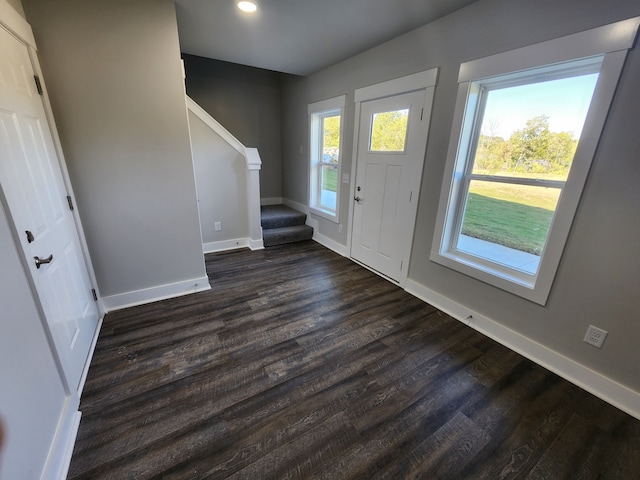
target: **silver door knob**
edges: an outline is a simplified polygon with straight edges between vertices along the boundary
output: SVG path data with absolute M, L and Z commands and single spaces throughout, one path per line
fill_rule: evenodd
M 42 264 L 46 264 L 51 263 L 53 259 L 53 255 L 51 254 L 50 256 L 44 259 L 41 259 L 37 256 L 34 257 L 36 267 L 37 267 L 38 270 Z
M 355 196 L 354 199 L 356 202 L 360 202 L 361 198 L 359 196 Z

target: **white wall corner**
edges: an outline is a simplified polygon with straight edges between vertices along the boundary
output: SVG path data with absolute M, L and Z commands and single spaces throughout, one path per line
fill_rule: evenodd
M 633 390 L 615 381 L 516 332 L 428 288 L 412 279 L 408 279 L 404 290 L 465 324 L 578 386 L 634 417 L 640 420 L 640 393 Z
M 129 307 L 177 297 L 211 289 L 209 282 L 208 277 L 204 276 L 170 284 L 162 285 L 134 291 L 108 296 L 103 298 L 105 306 L 107 312 L 113 311 Z

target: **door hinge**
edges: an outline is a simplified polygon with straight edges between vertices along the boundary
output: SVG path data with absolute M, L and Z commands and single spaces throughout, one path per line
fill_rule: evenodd
M 97 293 L 95 289 L 91 289 L 91 291 L 94 301 L 97 301 L 98 300 Z
M 409 202 L 413 201 L 412 200 L 412 191 L 410 191 L 410 195 Z
M 74 209 L 73 201 L 71 197 L 72 196 L 67 195 L 67 200 L 69 208 L 72 212 Z
M 424 109 L 423 107 L 421 111 L 421 116 L 420 121 L 424 120 L 423 119 Z
M 34 76 L 34 80 L 36 85 L 37 91 L 39 95 L 43 95 L 43 91 L 40 79 L 39 80 L 39 76 L 35 75 Z
M 401 261 L 400 269 L 402 272 L 403 266 L 403 261 Z

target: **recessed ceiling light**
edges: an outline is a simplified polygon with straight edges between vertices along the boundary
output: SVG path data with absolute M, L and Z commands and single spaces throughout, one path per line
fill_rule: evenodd
M 245 12 L 252 13 L 256 11 L 258 6 L 254 3 L 250 1 L 241 1 L 237 3 L 238 8 L 243 11 Z

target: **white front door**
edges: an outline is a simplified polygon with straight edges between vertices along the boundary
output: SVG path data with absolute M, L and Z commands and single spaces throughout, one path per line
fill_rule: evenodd
M 67 194 L 61 169 L 46 118 L 42 101 L 35 86 L 33 69 L 26 46 L 0 26 L 0 200 L 5 202 L 14 224 L 39 298 L 47 321 L 50 333 L 70 388 L 78 388 L 99 319 L 86 264 L 82 253 L 73 215 L 67 202 Z M 38 267 L 36 257 L 45 262 Z
M 426 144 L 429 112 L 423 112 L 425 105 L 425 89 L 389 97 L 362 102 L 360 110 L 354 200 L 353 233 L 351 251 L 352 258 L 401 284 L 405 278 L 412 240 Z

